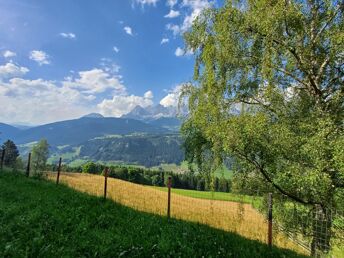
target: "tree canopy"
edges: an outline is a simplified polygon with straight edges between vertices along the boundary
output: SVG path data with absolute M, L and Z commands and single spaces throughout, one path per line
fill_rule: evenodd
M 14 142 L 10 140 L 8 140 L 2 144 L 2 150 L 5 150 L 4 163 L 5 166 L 15 166 L 18 155 L 19 157 L 19 152 Z
M 257 172 L 279 192 L 300 203 L 325 206 L 333 206 L 335 193 L 344 187 L 343 145 L 344 91 L 344 32 L 343 13 L 344 5 L 342 1 L 332 1 L 250 0 L 248 1 L 227 1 L 222 8 L 206 10 L 196 21 L 190 31 L 185 34 L 186 47 L 195 51 L 196 61 L 194 77 L 195 85 L 184 87 L 184 94 L 188 94 L 190 114 L 184 123 L 182 130 L 186 139 L 187 158 L 197 160 L 201 163 L 210 162 L 215 167 L 227 156 L 235 157 L 239 172 Z
M 186 156 L 190 162 L 196 161 L 202 170 L 213 170 L 228 157 L 234 159 L 237 174 L 246 176 L 234 177 L 244 180 L 250 180 L 260 187 L 265 184 L 267 191 L 274 190 L 280 197 L 286 196 L 295 202 L 310 206 L 315 213 L 312 235 L 312 255 L 318 250 L 328 251 L 330 243 L 330 231 L 332 220 L 329 210 L 341 207 L 340 196 L 343 196 L 344 179 L 344 40 L 343 1 L 329 0 L 242 0 L 237 1 L 227 1 L 223 7 L 209 9 L 197 18 L 190 31 L 185 34 L 186 48 L 193 51 L 196 57 L 194 77 L 195 81 L 194 85 L 186 85 L 183 90 L 183 96 L 187 95 L 190 113 L 181 128 L 185 138 Z M 317 215 L 325 218 L 321 222 L 317 221 Z M 326 237 L 318 228 L 326 229 Z M 316 223 L 322 223 L 320 227 L 315 227 Z
M 39 172 L 45 169 L 45 167 L 49 154 L 49 147 L 48 143 L 46 139 L 41 139 L 32 149 L 32 163 L 33 169 L 35 173 Z

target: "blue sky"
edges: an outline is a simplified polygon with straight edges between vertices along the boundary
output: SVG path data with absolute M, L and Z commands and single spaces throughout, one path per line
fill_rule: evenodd
M 78 117 L 90 112 L 99 112 L 106 116 L 119 116 L 128 112 L 137 105 L 146 106 L 160 103 L 166 106 L 176 105 L 179 85 L 192 80 L 194 59 L 191 53 L 184 53 L 182 34 L 190 28 L 192 22 L 204 8 L 215 4 L 208 0 L 58 0 L 0 0 L 0 103 L 1 107 L 0 122 L 11 123 L 39 124 Z

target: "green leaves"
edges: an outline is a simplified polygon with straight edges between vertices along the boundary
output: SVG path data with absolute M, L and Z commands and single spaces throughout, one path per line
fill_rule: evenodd
M 49 153 L 49 147 L 48 143 L 46 139 L 41 139 L 32 149 L 32 164 L 34 172 L 37 173 L 43 171 L 45 168 L 46 163 L 48 159 Z
M 220 161 L 227 156 L 235 157 L 241 170 L 258 172 L 279 191 L 300 202 L 311 204 L 333 205 L 335 188 L 343 188 L 343 153 L 339 144 L 343 138 L 344 102 L 343 87 L 344 83 L 343 56 L 344 47 L 343 4 L 336 1 L 281 1 L 260 0 L 256 1 L 228 1 L 223 7 L 209 10 L 201 15 L 194 24 L 191 31 L 184 35 L 188 47 L 197 50 L 195 70 L 196 85 L 193 90 L 188 90 L 190 115 L 184 124 L 183 128 L 189 160 L 196 159 L 200 167 L 209 171 Z

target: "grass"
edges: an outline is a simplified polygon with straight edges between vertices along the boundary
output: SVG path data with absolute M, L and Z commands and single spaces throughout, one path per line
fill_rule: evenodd
M 88 160 L 84 159 L 76 159 L 72 161 L 68 164 L 68 166 L 73 167 L 78 167 L 83 165 L 84 164 L 88 162 Z
M 279 249 L 275 247 L 270 249 L 265 244 L 244 238 L 236 234 L 230 233 L 193 223 L 173 219 L 169 221 L 164 217 L 137 211 L 110 201 L 104 201 L 98 197 L 78 192 L 63 185 L 56 186 L 54 183 L 40 180 L 28 179 L 21 175 L 0 172 L 0 257 L 202 257 L 303 257 L 291 251 Z
M 172 192 L 176 194 L 190 197 L 195 198 L 205 199 L 212 200 L 228 201 L 235 202 L 240 202 L 250 204 L 256 203 L 260 200 L 255 197 L 245 195 L 241 195 L 230 193 L 219 192 L 203 191 L 190 190 L 180 189 L 172 189 Z M 168 189 L 165 187 L 161 187 L 149 186 L 151 187 L 158 190 L 162 191 L 167 192 Z
M 198 223 L 206 225 L 229 232 L 234 232 L 246 238 L 259 241 L 262 243 L 267 243 L 267 222 L 265 217 L 254 209 L 251 205 L 242 203 L 216 200 L 209 200 L 179 195 L 173 192 L 171 199 L 171 217 L 178 219 Z M 166 216 L 167 202 L 167 194 L 160 190 L 112 178 L 108 178 L 108 197 L 119 203 L 131 208 L 141 211 L 159 215 Z M 104 177 L 96 175 L 73 173 L 62 173 L 60 180 L 63 183 L 77 190 L 99 196 L 103 196 Z M 300 252 L 304 252 L 300 247 L 288 239 L 283 234 L 276 232 L 274 235 L 274 242 L 278 247 L 291 249 Z M 51 173 L 47 173 L 49 179 L 55 180 L 57 174 Z
M 164 164 L 164 163 L 158 166 L 152 167 L 152 169 L 156 169 L 157 171 L 160 167 L 165 171 L 172 171 L 170 172 L 181 174 L 186 172 L 190 170 L 189 169 L 187 161 L 184 161 L 179 165 L 173 163 L 171 164 Z M 214 173 L 216 177 L 220 178 L 224 177 L 226 179 L 231 179 L 233 174 L 233 172 L 224 166 L 220 167 L 219 167 Z M 197 170 L 196 165 L 194 164 L 193 166 L 195 170 L 196 172 Z
M 54 154 L 50 157 L 49 158 L 47 162 L 49 164 L 58 163 L 58 161 L 60 157 L 64 160 L 76 160 L 75 158 L 79 156 L 81 147 L 73 147 L 73 151 L 69 152 L 65 152 L 61 154 L 57 154 L 57 153 Z M 70 146 L 68 145 L 63 145 L 65 146 L 60 146 L 60 148 L 58 147 L 60 150 L 64 148 Z

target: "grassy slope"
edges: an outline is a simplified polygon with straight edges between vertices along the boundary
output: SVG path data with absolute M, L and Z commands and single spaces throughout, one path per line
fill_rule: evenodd
M 250 196 L 240 195 L 235 194 L 231 193 L 218 192 L 204 191 L 188 190 L 172 188 L 174 189 L 170 190 L 174 193 L 185 196 L 196 198 L 204 199 L 217 200 L 230 201 L 247 203 L 251 204 L 257 201 L 258 200 Z M 167 192 L 167 188 L 165 187 L 156 187 L 152 186 L 152 188 Z
M 159 169 L 160 166 L 164 171 L 170 171 L 176 173 L 184 173 L 187 171 L 189 171 L 188 163 L 185 161 L 183 161 L 180 165 L 174 164 L 162 164 L 159 166 L 155 166 L 151 168 L 157 170 Z M 231 179 L 233 175 L 233 172 L 225 167 L 226 166 L 222 166 L 215 171 L 215 176 L 219 178 L 221 178 L 223 177 L 227 179 Z M 196 165 L 194 165 L 195 170 L 197 170 L 196 167 Z
M 235 234 L 227 233 L 204 226 L 175 220 L 169 221 L 165 218 L 135 211 L 109 201 L 103 202 L 100 198 L 77 192 L 62 185 L 56 186 L 50 182 L 28 179 L 20 175 L 5 174 L 0 172 L 0 257 L 115 257 L 119 256 L 128 257 L 146 257 L 154 255 L 158 257 L 198 257 L 202 256 L 209 257 L 301 257 L 292 252 L 275 248 L 270 249 L 265 245 L 255 241 L 245 239 Z

